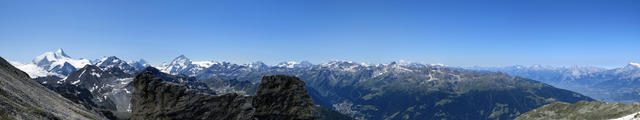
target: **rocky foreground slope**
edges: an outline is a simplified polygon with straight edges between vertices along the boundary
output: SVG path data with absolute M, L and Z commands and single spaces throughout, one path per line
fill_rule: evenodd
M 52 91 L 30 79 L 30 77 L 24 72 L 16 68 L 10 64 L 4 59 L 0 57 L 0 119 L 25 119 L 30 120 L 53 119 L 80 119 L 84 120 L 93 119 L 107 119 L 99 114 L 91 110 L 86 109 L 80 105 L 76 104 L 57 93 Z
M 189 89 L 183 85 L 168 82 L 150 72 L 145 72 L 136 76 L 134 80 L 134 91 L 132 101 L 132 120 L 147 119 L 276 119 L 280 120 L 295 119 L 313 119 L 318 117 L 313 115 L 316 109 L 311 98 L 304 87 L 305 83 L 296 77 L 280 75 L 270 76 L 264 76 L 255 96 L 246 96 L 233 93 L 221 95 L 215 95 L 199 92 L 196 90 Z
M 606 103 L 597 101 L 589 102 L 585 101 L 581 101 L 576 103 L 572 104 L 560 102 L 549 104 L 539 108 L 535 109 L 524 114 L 515 119 L 518 120 L 598 120 L 613 119 L 618 118 L 639 112 L 640 112 L 640 104 L 633 104 L 611 103 Z

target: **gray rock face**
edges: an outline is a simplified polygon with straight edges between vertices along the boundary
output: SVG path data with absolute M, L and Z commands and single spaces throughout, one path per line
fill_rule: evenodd
M 84 120 L 91 119 L 107 119 L 96 112 L 86 109 L 80 105 L 76 104 L 71 101 L 35 82 L 24 72 L 19 70 L 0 57 L 0 119 L 63 119 L 67 120 L 76 119 L 80 119 Z
M 213 95 L 199 92 L 196 90 L 189 89 L 183 85 L 169 82 L 160 78 L 149 72 L 145 72 L 136 76 L 134 80 L 134 91 L 132 101 L 132 120 L 153 119 L 237 119 L 243 120 L 252 119 L 312 119 L 313 115 L 313 102 L 308 95 L 304 87 L 304 83 L 295 77 L 282 76 L 274 76 L 264 77 L 256 96 L 243 96 L 236 94 Z
M 253 101 L 253 105 L 256 109 L 254 116 L 259 119 L 281 120 L 290 119 L 311 119 L 314 113 L 313 102 L 311 98 L 304 87 L 305 83 L 296 77 L 291 76 L 279 75 L 272 76 L 264 76 L 259 86 L 255 97 Z
M 215 96 L 207 94 L 199 93 L 197 91 L 188 89 L 184 85 L 166 82 L 149 72 L 138 75 L 134 80 L 134 92 L 132 102 L 132 115 L 131 119 L 135 120 L 152 119 L 237 119 L 250 119 L 253 109 L 250 102 L 252 98 L 236 95 L 238 94 L 230 94 L 219 96 Z

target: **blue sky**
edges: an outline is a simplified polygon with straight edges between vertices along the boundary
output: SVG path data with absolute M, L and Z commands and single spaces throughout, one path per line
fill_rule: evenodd
M 181 54 L 196 60 L 228 61 L 238 63 L 246 63 L 254 61 L 263 61 L 268 64 L 292 60 L 307 60 L 313 63 L 320 63 L 332 60 L 346 60 L 375 63 L 386 63 L 401 59 L 409 61 L 429 63 L 441 63 L 456 66 L 497 66 L 518 64 L 525 65 L 539 64 L 560 66 L 573 65 L 583 65 L 608 67 L 621 66 L 633 61 L 640 62 L 640 0 L 490 0 L 486 1 L 472 0 L 424 0 L 416 1 L 394 0 L 385 1 L 371 0 L 307 0 L 273 1 L 262 0 L 250 1 L 241 0 L 225 1 L 209 0 L 197 1 L 91 0 L 63 1 L 0 0 L 0 56 L 10 60 L 27 62 L 43 52 L 63 48 L 71 57 L 94 59 L 112 55 L 127 59 L 145 59 L 155 64 L 172 59 Z

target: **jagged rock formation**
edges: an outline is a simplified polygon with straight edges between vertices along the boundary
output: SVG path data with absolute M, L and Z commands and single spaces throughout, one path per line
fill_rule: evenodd
M 139 74 L 134 80 L 134 92 L 132 100 L 132 120 L 145 119 L 247 119 L 251 118 L 252 110 L 249 97 L 240 96 L 236 94 L 229 94 L 220 96 L 216 96 L 200 93 L 197 91 L 188 89 L 183 85 L 173 83 L 163 82 L 164 80 L 154 75 L 150 72 Z
M 77 119 L 106 119 L 105 117 L 93 111 L 86 109 L 80 105 L 76 104 L 60 95 L 50 90 L 30 79 L 30 77 L 24 72 L 19 70 L 0 57 L 0 119 Z
M 259 86 L 255 97 L 253 100 L 253 105 L 256 110 L 254 116 L 259 119 L 270 119 L 274 120 L 295 119 L 312 119 L 314 111 L 313 104 L 314 104 L 311 98 L 304 87 L 305 83 L 296 77 L 291 76 L 279 75 L 275 75 L 273 76 L 264 76 Z
M 236 94 L 213 95 L 199 92 L 196 90 L 189 89 L 183 85 L 167 82 L 159 77 L 150 72 L 138 74 L 134 80 L 134 92 L 132 100 L 132 115 L 131 119 L 135 120 L 142 119 L 245 119 L 313 119 L 314 107 L 313 102 L 304 88 L 305 83 L 294 77 L 284 76 L 268 76 L 263 78 L 263 82 L 259 87 L 256 96 L 243 96 Z
M 562 102 L 552 103 L 530 111 L 516 118 L 516 120 L 599 120 L 612 119 L 621 117 L 638 112 L 640 112 L 640 104 L 633 104 L 611 103 L 606 103 L 597 101 L 589 102 L 585 101 L 581 101 L 576 103 L 572 104 Z

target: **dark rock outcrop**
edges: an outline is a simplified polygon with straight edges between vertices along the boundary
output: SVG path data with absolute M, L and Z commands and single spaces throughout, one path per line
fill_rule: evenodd
M 264 76 L 259 86 L 255 97 L 253 101 L 253 105 L 256 109 L 254 116 L 259 119 L 281 120 L 288 119 L 311 119 L 314 113 L 313 102 L 311 98 L 304 87 L 305 83 L 298 78 L 297 77 L 281 75 L 276 75 L 272 76 Z
M 166 82 L 174 83 L 178 84 L 183 85 L 188 89 L 193 90 L 204 93 L 212 94 L 216 93 L 210 89 L 206 84 L 199 81 L 194 77 L 190 77 L 182 74 L 175 75 L 171 75 L 166 73 L 164 73 L 157 69 L 153 67 L 148 67 L 141 71 L 140 74 L 145 73 L 149 73 L 154 76 L 161 79 Z
M 134 92 L 132 100 L 132 120 L 155 119 L 163 120 L 164 119 L 248 119 L 252 118 L 251 114 L 253 110 L 250 103 L 251 99 L 250 97 L 240 96 L 236 94 L 229 94 L 220 96 L 216 96 L 208 94 L 200 93 L 194 90 L 188 89 L 184 85 L 167 82 L 157 77 L 150 72 L 146 72 L 138 75 L 134 80 Z
M 144 72 L 136 76 L 134 80 L 134 91 L 132 101 L 132 120 L 147 119 L 238 119 L 242 120 L 253 119 L 280 119 L 284 120 L 293 119 L 313 119 L 314 107 L 313 102 L 304 88 L 304 83 L 297 78 L 281 75 L 264 77 L 256 96 L 244 96 L 232 93 L 233 94 L 216 95 L 200 92 L 198 90 L 190 89 L 184 85 L 171 82 L 162 78 L 168 78 L 167 74 L 161 73 Z M 157 77 L 161 74 L 166 77 Z

